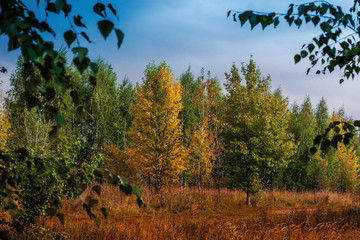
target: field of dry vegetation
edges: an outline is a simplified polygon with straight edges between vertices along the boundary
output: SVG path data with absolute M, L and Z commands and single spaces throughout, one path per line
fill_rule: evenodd
M 189 239 L 357 239 L 360 235 L 360 194 L 345 194 L 325 192 L 305 192 L 301 193 L 278 191 L 264 191 L 257 194 L 253 200 L 253 206 L 249 207 L 245 205 L 246 194 L 241 191 L 233 191 L 222 189 L 220 193 L 216 190 L 206 190 L 201 194 L 195 189 L 183 189 L 177 188 L 165 189 L 156 195 L 143 188 L 143 197 L 147 205 L 147 208 L 138 208 L 134 196 L 125 196 L 116 188 L 109 186 L 103 186 L 99 207 L 107 207 L 109 215 L 107 219 L 101 218 L 101 225 L 97 226 L 86 214 L 81 205 L 81 199 L 63 201 L 62 211 L 66 216 L 66 223 L 62 226 L 57 218 L 49 219 L 40 219 L 35 226 L 29 227 L 25 239 L 32 239 Z M 101 215 L 99 210 L 96 215 Z

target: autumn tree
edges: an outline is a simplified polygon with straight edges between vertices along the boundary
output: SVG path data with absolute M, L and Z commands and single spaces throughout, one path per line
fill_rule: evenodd
M 232 66 L 230 74 L 225 74 L 227 81 L 225 85 L 228 94 L 225 98 L 223 122 L 223 148 L 225 156 L 225 165 L 230 178 L 230 186 L 242 188 L 247 194 L 247 204 L 251 206 L 251 193 L 258 191 L 261 186 L 261 172 L 270 170 L 287 164 L 294 152 L 294 148 L 293 135 L 288 132 L 289 116 L 286 111 L 287 101 L 279 99 L 269 92 L 270 84 L 270 77 L 262 78 L 259 69 L 256 68 L 255 62 L 251 59 L 247 65 L 243 65 L 241 69 L 243 77 L 242 79 L 235 65 Z M 245 84 L 241 85 L 243 79 Z
M 338 190 L 344 192 L 354 192 L 359 184 L 359 180 L 360 172 L 359 174 L 360 166 L 358 162 L 359 159 L 353 146 L 347 146 L 342 142 L 338 142 L 335 155 L 335 159 L 337 167 L 334 170 L 334 180 L 332 184 L 335 190 Z M 350 131 L 343 127 L 341 116 L 337 116 L 334 111 L 332 117 L 330 121 L 338 126 L 333 130 L 337 133 L 343 135 Z
M 211 173 L 212 172 L 215 155 L 215 151 L 214 132 L 212 131 L 211 120 L 211 109 L 214 103 L 211 90 L 212 87 L 210 81 L 210 73 L 206 81 L 204 76 L 199 77 L 198 82 L 198 86 L 193 97 L 196 111 L 199 118 L 199 122 L 192 123 L 195 129 L 191 137 L 191 140 L 189 148 L 189 160 L 188 169 L 191 175 L 195 177 L 196 183 L 200 192 L 203 189 L 204 183 L 210 181 Z
M 7 111 L 4 108 L 4 104 L 1 89 L 0 91 L 0 150 L 5 150 L 6 143 L 11 134 L 10 130 L 11 128 L 10 121 L 9 123 Z M 2 83 L 0 80 L 0 88 Z
M 181 139 L 181 131 L 180 120 L 178 116 L 182 108 L 181 95 L 181 88 L 180 83 L 176 82 L 169 67 L 164 63 L 157 65 L 151 63 L 146 68 L 145 73 L 145 77 L 142 84 L 136 87 L 135 102 L 130 109 L 134 117 L 133 126 L 129 134 L 131 138 L 131 148 L 127 152 L 129 159 L 138 169 L 147 182 L 148 186 L 156 191 L 160 190 L 162 186 L 177 183 L 181 174 L 184 169 L 184 163 L 185 151 Z

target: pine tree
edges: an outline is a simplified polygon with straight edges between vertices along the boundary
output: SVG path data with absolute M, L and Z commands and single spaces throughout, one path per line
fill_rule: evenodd
M 182 108 L 180 84 L 175 81 L 170 69 L 164 62 L 159 65 L 150 64 L 146 67 L 145 76 L 141 85 L 136 87 L 135 104 L 132 105 L 131 112 L 134 117 L 132 130 L 128 133 L 131 137 L 131 148 L 127 152 L 130 162 L 135 165 L 147 182 L 149 187 L 156 191 L 160 190 L 162 186 L 177 183 L 181 174 L 184 169 L 184 158 L 186 153 L 181 140 L 181 131 L 180 120 L 178 116 Z
M 247 84 L 241 85 L 242 80 L 235 65 L 232 66 L 230 74 L 225 74 L 227 81 L 225 86 L 228 94 L 225 99 L 224 107 L 223 128 L 225 163 L 230 179 L 232 186 L 242 188 L 247 194 L 247 204 L 251 206 L 251 193 L 258 191 L 262 184 L 260 176 L 262 172 L 271 170 L 287 164 L 294 152 L 294 144 L 292 140 L 293 135 L 288 132 L 289 115 L 286 110 L 287 100 L 281 100 L 269 92 L 270 82 L 270 77 L 262 78 L 260 72 L 257 68 L 252 58 L 248 65 L 243 65 L 241 71 Z

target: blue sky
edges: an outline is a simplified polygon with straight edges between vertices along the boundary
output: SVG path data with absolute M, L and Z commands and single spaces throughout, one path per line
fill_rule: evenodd
M 190 65 L 195 77 L 200 75 L 201 68 L 208 70 L 223 83 L 225 81 L 224 72 L 228 72 L 233 62 L 239 65 L 243 62 L 247 62 L 252 54 L 264 76 L 269 74 L 272 79 L 272 85 L 274 89 L 280 86 L 284 95 L 288 97 L 291 103 L 295 101 L 301 103 L 307 94 L 311 97 L 314 108 L 322 96 L 326 98 L 330 110 L 337 109 L 343 105 L 347 113 L 355 118 L 360 118 L 360 109 L 357 105 L 360 99 L 359 93 L 360 85 L 358 78 L 353 81 L 349 80 L 340 85 L 338 81 L 341 72 L 325 75 L 305 74 L 310 62 L 305 61 L 295 65 L 292 56 L 297 53 L 303 44 L 308 42 L 320 32 L 311 26 L 299 29 L 282 24 L 275 30 L 271 28 L 263 31 L 259 27 L 250 32 L 250 25 L 242 27 L 226 17 L 227 10 L 249 10 L 286 12 L 289 3 L 301 3 L 305 1 L 231 0 L 154 0 L 150 1 L 140 0 L 124 0 L 112 1 L 113 6 L 118 10 L 119 20 L 116 24 L 125 34 L 123 45 L 117 50 L 116 39 L 113 34 L 105 41 L 101 38 L 99 33 L 89 29 L 96 29 L 96 20 L 100 20 L 93 14 L 89 14 L 95 1 L 91 0 L 85 1 L 78 1 L 69 1 L 70 5 L 74 2 L 73 9 L 83 15 L 88 28 L 88 32 L 95 44 L 88 45 L 91 58 L 102 57 L 111 64 L 120 81 L 127 75 L 132 83 L 141 82 L 145 66 L 152 61 L 158 62 L 167 61 L 177 79 Z M 10 73 L 13 71 L 19 52 L 7 53 L 7 41 L 6 37 L 0 37 L 0 64 L 6 66 Z M 58 48 L 64 43 L 62 36 L 67 26 L 63 18 L 50 17 L 49 20 L 58 34 L 55 41 Z M 9 74 L 0 75 L 4 82 L 3 87 L 6 92 L 9 88 Z M 352 0 L 341 1 L 343 8 L 348 9 L 353 2 Z M 36 1 L 23 0 L 32 4 Z

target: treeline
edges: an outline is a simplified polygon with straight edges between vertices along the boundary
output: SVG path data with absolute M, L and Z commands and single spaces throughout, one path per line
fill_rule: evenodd
M 49 86 L 39 74 L 33 74 L 31 83 L 23 78 L 22 59 L 19 58 L 16 70 L 11 77 L 11 88 L 5 99 L 5 109 L 1 110 L 0 146 L 9 150 L 27 148 L 33 156 L 51 158 L 64 164 L 87 169 L 78 179 L 79 183 L 89 183 L 94 177 L 93 166 L 105 166 L 113 172 L 127 177 L 130 181 L 145 184 L 156 191 L 165 186 L 195 186 L 199 188 L 220 187 L 240 188 L 248 193 L 248 203 L 250 204 L 250 194 L 264 187 L 297 190 L 328 190 L 348 192 L 356 191 L 359 183 L 359 136 L 354 137 L 348 145 L 341 143 L 336 147 L 310 154 L 315 136 L 322 133 L 331 121 L 352 121 L 346 115 L 344 109 L 330 112 L 324 98 L 313 108 L 309 96 L 300 105 L 296 103 L 290 104 L 279 88 L 272 92 L 270 76 L 263 77 L 252 58 L 248 64 L 242 64 L 240 70 L 234 64 L 226 74 L 225 94 L 217 78 L 202 70 L 201 75 L 194 77 L 190 68 L 176 80 L 166 63 L 148 65 L 142 82 L 134 86 L 126 78 L 119 82 L 111 66 L 99 59 L 96 78 L 90 76 L 90 69 L 81 75 L 72 66 L 68 66 L 67 72 L 73 78 L 81 98 L 73 92 L 66 92 L 66 96 L 60 101 L 54 97 L 53 88 L 62 89 L 61 83 Z M 36 83 L 38 95 L 55 105 L 63 104 L 67 105 L 58 116 L 63 123 L 61 131 L 54 134 L 59 138 L 49 138 L 49 133 L 55 123 L 44 121 L 41 107 L 32 108 L 30 100 L 26 106 L 22 101 L 26 85 Z M 33 176 L 22 188 L 32 190 L 34 194 L 49 181 L 36 179 L 36 170 L 32 168 Z M 347 130 L 345 125 L 335 131 L 345 134 Z M 73 100 L 83 104 L 75 110 Z M 27 169 L 20 161 L 18 168 Z M 65 195 L 74 190 L 63 190 Z M 57 169 L 52 175 L 56 178 Z

